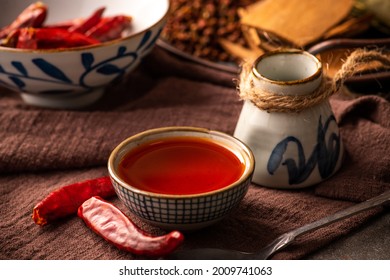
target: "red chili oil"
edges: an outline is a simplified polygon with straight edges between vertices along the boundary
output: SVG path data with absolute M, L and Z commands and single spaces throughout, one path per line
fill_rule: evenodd
M 173 137 L 149 142 L 138 147 L 126 154 L 119 164 L 118 171 L 120 177 L 130 185 L 145 191 L 162 194 L 186 195 L 191 194 L 197 194 L 220 189 L 231 184 L 239 179 L 244 171 L 244 163 L 230 150 L 218 144 L 206 139 L 191 137 Z

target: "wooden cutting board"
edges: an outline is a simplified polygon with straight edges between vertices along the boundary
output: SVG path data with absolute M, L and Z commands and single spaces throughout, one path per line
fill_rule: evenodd
M 328 30 L 337 24 L 349 14 L 354 4 L 354 0 L 263 0 L 250 5 L 246 8 L 247 12 L 241 19 L 242 24 L 254 27 L 264 31 L 270 32 L 292 43 L 297 46 L 303 47 L 310 43 L 314 42 L 320 38 Z

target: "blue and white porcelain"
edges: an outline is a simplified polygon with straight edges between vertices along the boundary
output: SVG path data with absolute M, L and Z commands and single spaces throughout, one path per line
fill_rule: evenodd
M 127 32 L 126 37 L 94 46 L 55 50 L 25 50 L 0 47 L 0 85 L 10 88 L 20 93 L 27 104 L 56 108 L 79 108 L 93 103 L 103 95 L 105 87 L 135 69 L 145 55 L 151 51 L 165 24 L 170 4 L 169 0 L 76 0 L 63 1 L 47 0 L 43 2 L 48 5 L 48 13 L 47 24 L 88 16 L 99 7 L 106 6 L 104 16 L 123 14 L 132 16 L 131 28 Z M 4 26 L 10 23 L 31 1 L 25 0 L 7 1 L 2 1 L 2 9 L 7 11 L 0 19 L 0 26 Z
M 330 177 L 341 167 L 343 155 L 343 146 L 338 125 L 336 121 L 328 99 L 322 102 L 297 113 L 273 112 L 268 112 L 258 108 L 252 101 L 245 101 L 235 129 L 234 136 L 246 143 L 251 149 L 255 155 L 256 165 L 253 177 L 253 182 L 262 186 L 275 188 L 294 189 L 312 186 Z M 288 95 L 303 95 L 312 94 L 321 84 L 323 77 L 321 62 L 314 56 L 306 52 L 298 50 L 281 50 L 268 53 L 258 58 L 253 66 L 251 79 L 255 86 L 273 94 Z

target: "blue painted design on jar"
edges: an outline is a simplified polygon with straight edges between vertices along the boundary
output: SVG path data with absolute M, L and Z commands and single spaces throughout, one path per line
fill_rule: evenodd
M 307 161 L 303 147 L 299 139 L 293 136 L 288 136 L 277 144 L 272 151 L 267 164 L 267 170 L 269 174 L 274 175 L 274 173 L 281 165 L 286 166 L 288 172 L 289 182 L 290 185 L 302 183 L 309 177 L 316 166 L 317 166 L 322 179 L 325 179 L 334 173 L 340 154 L 341 143 L 340 136 L 333 132 L 326 140 L 326 133 L 331 122 L 336 122 L 334 115 L 330 115 L 323 126 L 322 121 L 322 116 L 319 117 L 317 133 L 317 142 L 310 156 Z M 298 159 L 288 158 L 283 161 L 283 157 L 290 143 L 294 143 L 296 146 L 298 154 Z

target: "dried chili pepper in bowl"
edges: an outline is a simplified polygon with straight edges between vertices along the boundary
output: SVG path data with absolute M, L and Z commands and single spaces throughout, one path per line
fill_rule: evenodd
M 46 19 L 47 13 L 47 6 L 41 2 L 37 2 L 31 4 L 20 13 L 13 22 L 6 26 L 0 29 L 0 39 L 5 37 L 11 32 L 20 28 L 33 27 L 40 27 Z
M 165 235 L 159 236 L 153 236 L 145 232 L 138 227 L 119 209 L 112 204 L 98 197 L 93 197 L 83 203 L 78 210 L 78 215 L 86 224 L 90 228 L 96 233 L 110 243 L 122 250 L 138 255 L 153 257 L 159 257 L 167 255 L 171 253 L 175 250 L 182 244 L 184 237 L 182 233 L 178 231 L 172 231 Z
M 132 16 L 121 15 L 116 16 L 106 17 L 101 19 L 97 24 L 86 31 L 85 33 L 89 38 L 104 42 L 121 38 L 123 31 L 130 27 L 132 20 Z
M 87 18 L 78 22 L 73 22 L 76 23 L 72 25 L 67 28 L 68 31 L 73 32 L 77 32 L 84 33 L 88 31 L 91 28 L 98 24 L 100 21 L 106 8 L 104 7 L 100 7 L 100 8 L 96 10 Z
M 32 105 L 55 109 L 78 109 L 88 106 L 97 101 L 105 94 L 110 94 L 104 89 L 123 78 L 137 67 L 144 57 L 151 52 L 169 15 L 170 0 L 102 0 L 98 1 L 82 0 L 59 1 L 55 0 L 44 0 L 45 4 L 37 2 L 24 11 L 20 8 L 31 6 L 31 0 L 1 1 L 1 8 L 5 11 L 0 18 L 0 78 L 2 85 L 18 93 L 25 102 Z
M 21 49 L 62 49 L 93 45 L 121 38 L 124 31 L 130 27 L 132 21 L 132 17 L 127 15 L 121 15 L 102 17 L 106 7 L 101 7 L 97 9 L 89 16 L 85 18 L 78 18 L 62 23 L 47 25 L 45 23 L 47 12 L 47 6 L 40 2 L 30 4 L 10 25 L 0 29 L 0 39 L 2 39 L 0 46 Z
M 85 181 L 64 186 L 52 192 L 34 207 L 32 217 L 35 223 L 42 226 L 61 218 L 74 214 L 76 214 L 78 209 L 85 201 L 94 196 L 100 196 L 106 198 L 115 196 L 115 192 L 109 177 L 107 176 Z
M 17 38 L 11 38 L 7 38 L 8 41 L 15 41 L 15 47 L 21 49 L 61 49 L 75 47 L 94 45 L 101 43 L 100 41 L 89 37 L 81 33 L 77 32 L 69 32 L 68 30 L 59 28 L 23 28 L 18 30 L 19 33 L 12 33 L 12 37 L 13 37 L 17 34 Z

